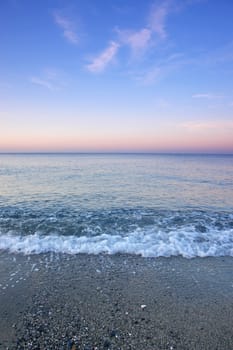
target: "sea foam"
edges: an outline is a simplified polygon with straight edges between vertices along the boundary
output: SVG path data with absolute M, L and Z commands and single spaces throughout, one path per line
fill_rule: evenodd
M 152 228 L 142 229 L 137 229 L 124 235 L 120 234 L 102 234 L 94 236 L 68 236 L 52 234 L 44 236 L 36 233 L 31 235 L 23 236 L 12 234 L 4 234 L 0 236 L 0 250 L 7 251 L 12 253 L 37 254 L 48 252 L 64 253 L 71 254 L 85 253 L 90 254 L 98 254 L 102 253 L 109 254 L 123 253 L 140 255 L 144 257 L 158 257 L 162 256 L 167 257 L 180 255 L 187 258 L 214 256 L 233 256 L 233 229 L 223 230 L 213 230 L 206 232 L 199 232 L 193 227 L 188 227 L 185 229 L 172 230 L 168 232 L 158 231 Z

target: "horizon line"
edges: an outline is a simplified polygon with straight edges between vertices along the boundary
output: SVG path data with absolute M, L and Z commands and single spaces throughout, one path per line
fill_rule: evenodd
M 139 152 L 141 151 L 135 152 L 130 152 L 124 151 L 126 152 L 119 151 L 121 152 L 115 151 L 96 152 L 92 151 L 90 152 L 74 151 L 56 151 L 58 152 L 51 151 L 45 152 L 47 151 L 41 151 L 13 152 L 1 152 L 0 150 L 0 155 L 229 155 L 229 156 L 233 155 L 233 152 Z

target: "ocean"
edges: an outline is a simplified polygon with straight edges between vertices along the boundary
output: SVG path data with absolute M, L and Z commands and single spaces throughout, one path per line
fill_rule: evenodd
M 0 251 L 30 255 L 48 252 L 75 254 L 83 253 L 94 254 L 113 254 L 122 253 L 138 255 L 145 257 L 161 257 L 181 256 L 188 258 L 214 256 L 233 256 L 233 155 L 121 154 L 0 154 Z

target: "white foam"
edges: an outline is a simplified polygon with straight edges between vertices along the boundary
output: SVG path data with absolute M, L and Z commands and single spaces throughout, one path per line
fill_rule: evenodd
M 222 231 L 214 230 L 203 233 L 197 232 L 193 226 L 186 229 L 175 230 L 168 232 L 157 231 L 152 228 L 146 230 L 138 229 L 131 232 L 124 236 L 119 234 L 111 235 L 104 234 L 97 236 L 67 236 L 57 235 L 43 236 L 36 234 L 26 236 L 12 235 L 0 235 L 0 250 L 6 250 L 12 253 L 35 254 L 50 252 L 73 254 L 83 253 L 94 254 L 105 253 L 109 254 L 122 253 L 137 254 L 146 257 L 157 257 L 161 256 L 168 257 L 181 255 L 185 258 L 215 256 L 233 256 L 233 229 Z

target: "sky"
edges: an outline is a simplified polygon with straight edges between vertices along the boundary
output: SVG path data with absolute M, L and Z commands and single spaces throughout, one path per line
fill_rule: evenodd
M 233 1 L 229 0 L 78 0 L 5 0 L 0 2 L 0 152 L 170 152 L 233 153 Z

